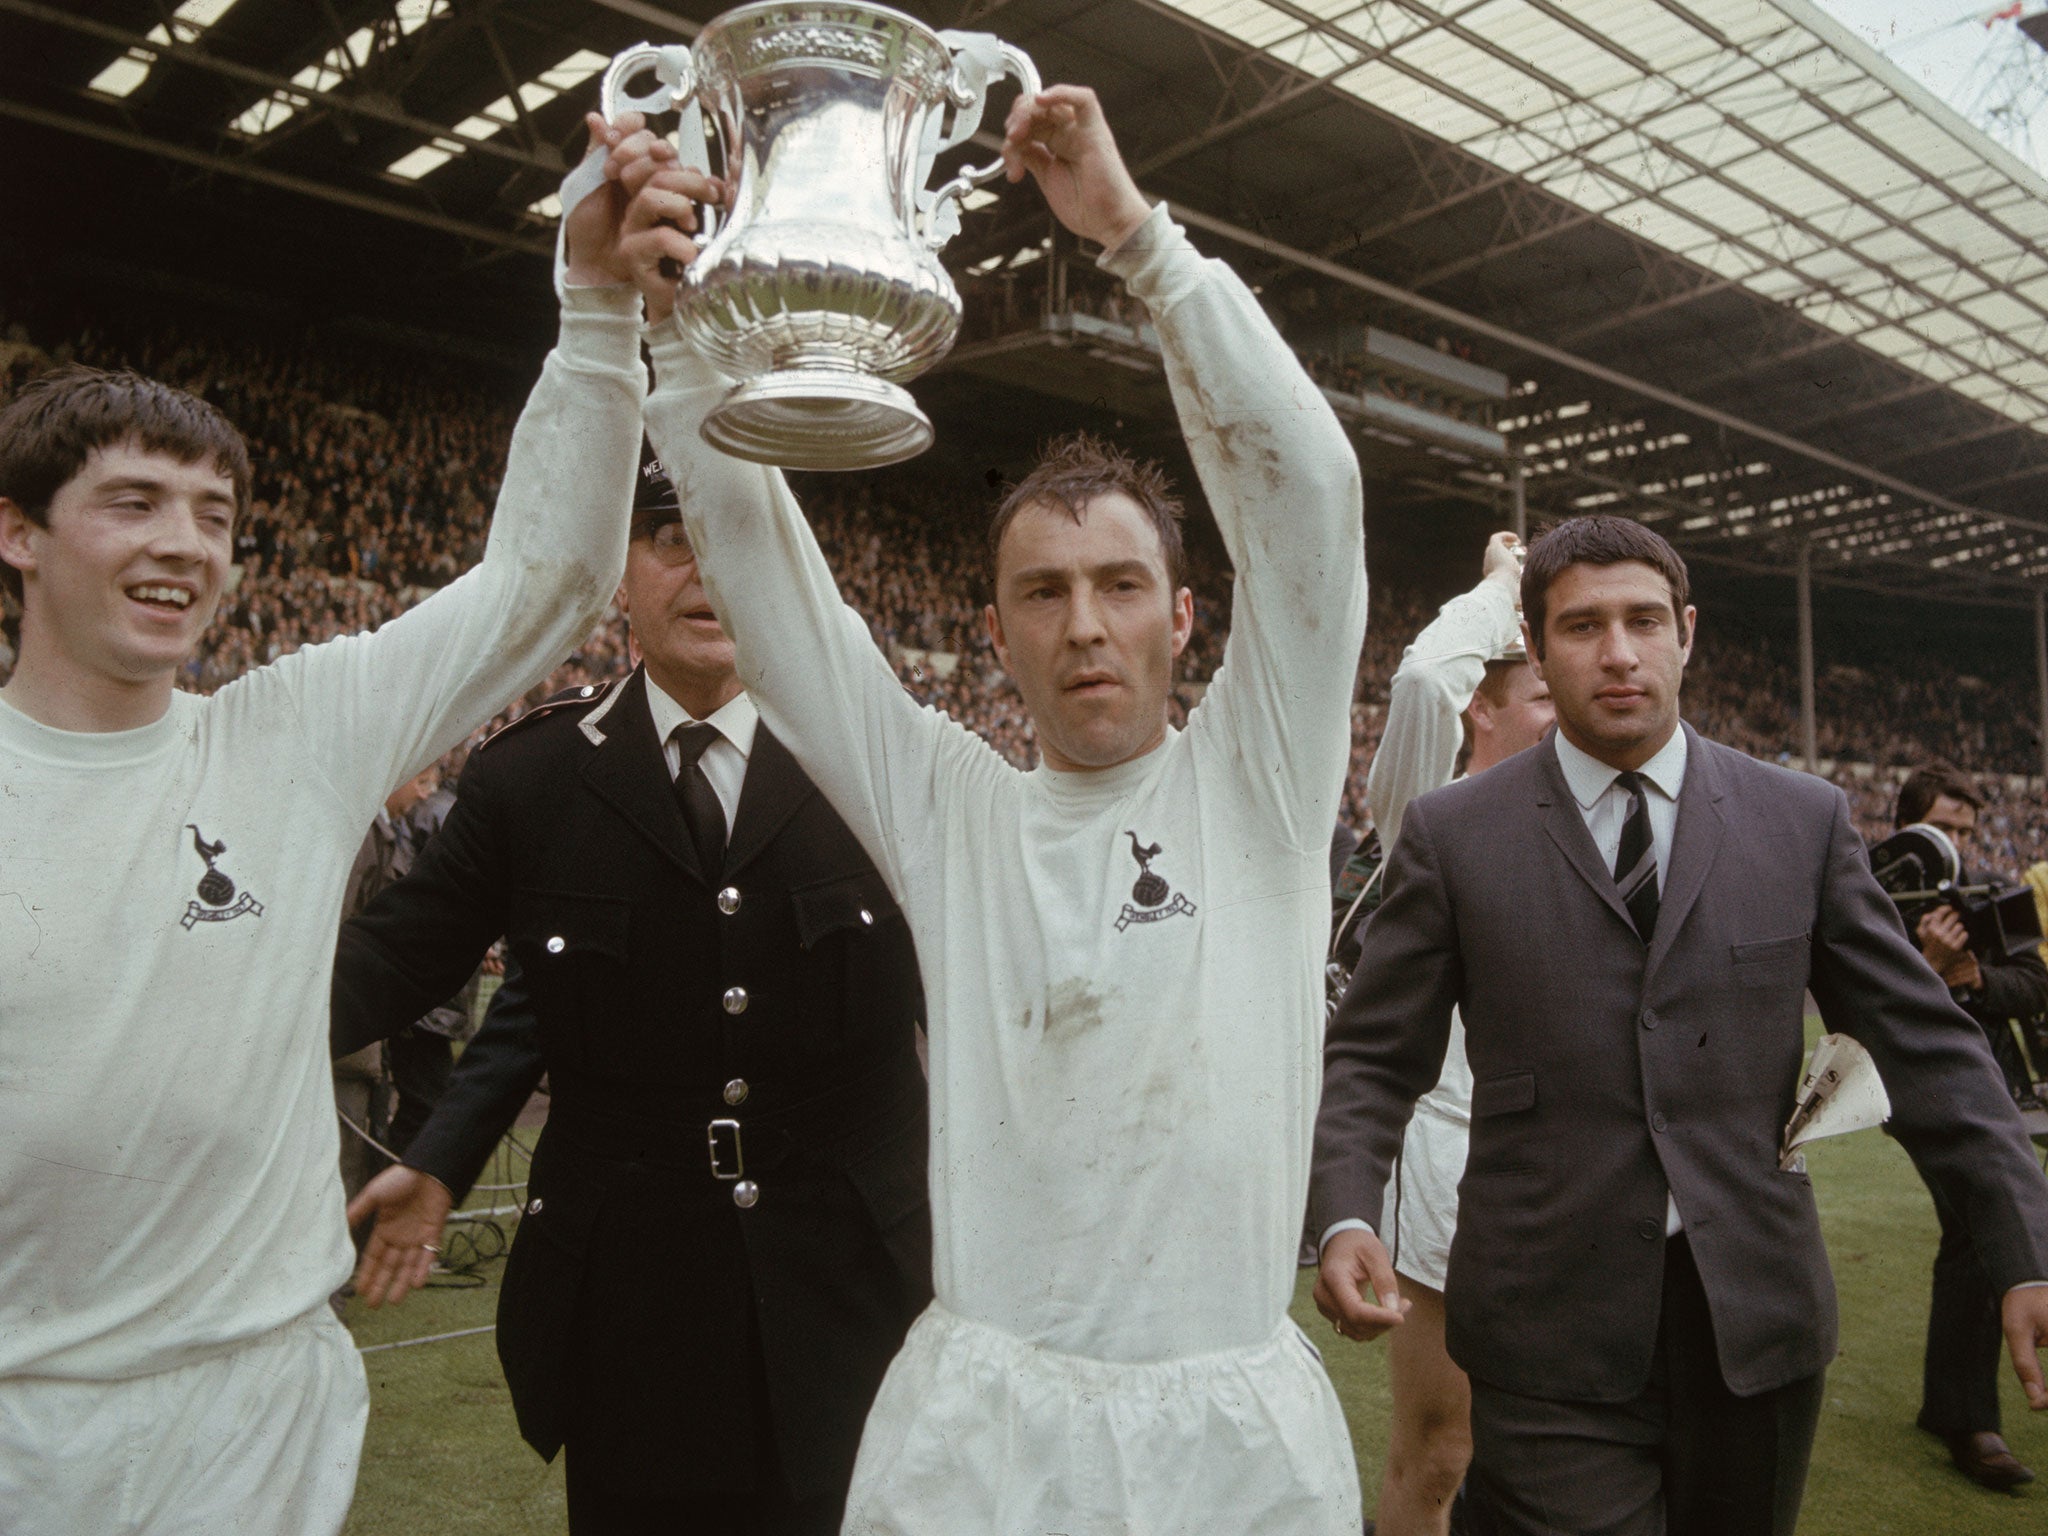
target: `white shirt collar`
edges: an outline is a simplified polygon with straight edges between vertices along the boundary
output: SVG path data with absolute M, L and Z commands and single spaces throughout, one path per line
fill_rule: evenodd
M 1553 737 L 1557 758 L 1573 796 L 1583 810 L 1589 811 L 1622 772 L 1575 747 L 1559 729 Z M 1683 780 L 1687 756 L 1687 734 L 1681 723 L 1661 750 L 1636 771 L 1675 804 Z
M 746 759 L 750 756 L 759 717 L 749 695 L 743 690 L 701 722 L 709 724 Z M 665 745 L 677 727 L 697 720 L 643 672 L 647 702 L 658 740 Z

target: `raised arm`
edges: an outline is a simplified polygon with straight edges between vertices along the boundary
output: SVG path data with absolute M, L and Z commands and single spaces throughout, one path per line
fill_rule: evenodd
M 732 384 L 691 347 L 671 318 L 674 285 L 663 264 L 687 261 L 691 246 L 671 225 L 691 217 L 692 188 L 663 145 L 644 155 L 622 147 L 609 168 L 634 195 L 625 220 L 628 244 L 647 302 L 655 387 L 645 405 L 646 429 L 677 491 L 708 598 L 735 647 L 738 672 L 766 721 L 852 829 L 900 901 L 905 893 L 904 870 L 920 861 L 933 824 L 934 782 L 942 763 L 965 755 L 998 769 L 1002 762 L 969 731 L 911 699 L 874 643 L 862 618 L 842 600 L 829 567 L 780 470 L 723 455 L 704 442 L 698 427 Z
M 1361 479 L 1356 453 L 1325 399 L 1242 281 L 1224 262 L 1201 258 L 1163 206 L 1148 211 L 1123 162 L 1092 90 L 1059 85 L 1014 104 L 1004 149 L 1015 176 L 1031 173 L 1067 228 L 1106 247 L 1100 263 L 1146 305 L 1158 330 L 1182 431 L 1237 574 L 1225 661 L 1196 716 L 1245 762 L 1245 783 L 1271 814 L 1276 834 L 1301 852 L 1325 848 L 1338 805 L 1349 744 L 1349 706 L 1366 616 Z
M 1392 848 L 1397 840 L 1409 801 L 1452 780 L 1462 739 L 1461 717 L 1484 677 L 1486 663 L 1514 640 L 1520 617 L 1516 604 L 1518 569 L 1510 552 L 1513 535 L 1497 535 L 1489 542 L 1485 575 L 1472 590 L 1450 600 L 1407 648 L 1392 679 L 1386 722 L 1368 774 L 1367 799 L 1384 847 Z
M 638 351 L 639 296 L 619 248 L 624 195 L 609 187 L 579 204 L 567 217 L 570 258 L 558 337 L 515 429 L 483 561 L 448 587 L 376 631 L 314 646 L 235 685 L 286 692 L 313 765 L 356 821 L 367 825 L 384 794 L 543 677 L 588 634 L 610 601 L 623 569 L 646 379 Z

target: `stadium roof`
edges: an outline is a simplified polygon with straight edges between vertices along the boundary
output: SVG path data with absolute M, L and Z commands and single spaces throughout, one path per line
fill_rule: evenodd
M 1335 0 L 1279 5 L 1262 0 L 1168 0 L 1175 7 L 1576 206 L 1773 301 L 2041 432 L 2048 424 L 2048 182 L 1923 93 L 1811 6 L 1735 0 L 1489 0 L 1439 9 Z
M 1291 315 L 1404 312 L 1475 346 L 1523 384 L 1509 422 L 1537 509 L 1610 505 L 1646 518 L 1696 553 L 1787 570 L 1810 535 L 1816 575 L 1927 595 L 2020 598 L 2048 582 L 2048 184 L 1803 0 L 920 0 L 906 7 L 937 24 L 994 29 L 1031 50 L 1048 76 L 1096 84 L 1146 188 L 1171 198 Z M 281 227 L 271 252 L 297 251 L 311 281 L 343 281 L 343 263 L 379 263 L 433 294 L 452 325 L 540 295 L 531 259 L 550 247 L 550 198 L 603 58 L 644 36 L 689 36 L 721 6 L 632 0 L 184 0 L 106 0 L 90 8 L 0 0 L 0 109 L 30 161 L 57 159 L 146 208 L 166 158 L 181 168 L 168 185 L 201 207 L 232 187 Z M 1014 191 L 973 215 L 949 257 L 965 264 L 1044 235 L 1043 205 Z M 1466 468 L 1439 489 L 1502 497 L 1509 471 Z M 306 211 L 309 196 L 349 210 L 322 223 Z
M 1752 382 L 1843 337 L 1916 377 L 1887 383 L 1847 406 L 1793 416 L 1808 429 L 1946 394 L 1972 401 L 2035 435 L 2048 429 L 2048 183 L 1804 0 L 1485 0 L 1464 4 L 1361 4 L 1349 0 L 1159 0 L 1182 14 L 1569 205 L 1508 212 L 1492 239 L 1460 259 L 1473 265 L 1559 242 L 1561 228 L 1604 222 L 1699 270 L 1650 272 L 1632 300 L 1536 329 L 1568 350 L 1589 351 L 1601 337 L 1641 336 L 1646 322 L 1732 288 L 1762 297 L 1822 333 L 1752 363 Z M 1807 530 L 1841 563 L 1919 552 L 1940 571 L 1976 563 L 1995 576 L 2048 576 L 2038 532 L 1972 516 L 1968 493 L 2026 482 L 2048 470 L 2048 457 L 2021 449 L 2025 463 L 1999 462 L 1921 500 L 1905 485 L 1829 484 L 1677 512 L 1680 533 Z M 1582 428 L 1534 442 L 1533 469 L 1554 470 L 1561 437 L 1600 444 Z M 1697 490 L 1710 470 L 1642 480 L 1654 497 Z M 1613 489 L 1574 499 L 1580 506 L 1629 496 Z M 1967 440 L 1995 438 L 2002 423 L 1979 422 Z

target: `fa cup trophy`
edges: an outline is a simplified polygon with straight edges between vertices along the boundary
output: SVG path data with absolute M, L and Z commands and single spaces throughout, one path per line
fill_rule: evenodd
M 1002 172 L 1002 161 L 968 169 L 935 191 L 926 188 L 935 156 L 966 142 L 979 129 L 989 84 L 1006 74 L 1033 95 L 1040 81 L 1028 56 L 986 34 L 935 32 L 910 16 L 873 4 L 769 0 L 728 11 L 707 24 L 691 48 L 640 45 L 617 56 L 603 78 L 602 112 L 683 110 L 687 146 L 693 106 L 708 118 L 732 201 L 725 210 L 705 210 L 699 253 L 678 282 L 676 317 L 695 346 L 739 383 L 702 423 L 706 440 L 733 456 L 800 469 L 864 469 L 908 458 L 930 446 L 933 427 L 901 383 L 931 368 L 950 349 L 960 322 L 962 301 L 936 254 L 957 229 L 961 198 Z M 633 96 L 628 84 L 650 71 L 656 88 Z

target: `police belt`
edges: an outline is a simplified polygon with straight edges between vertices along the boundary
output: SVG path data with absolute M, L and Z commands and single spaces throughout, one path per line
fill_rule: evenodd
M 779 1103 L 770 1092 L 751 1086 L 742 1104 L 728 1104 L 722 1090 L 678 1089 L 662 1097 L 660 1111 L 648 1108 L 648 1094 L 637 1095 L 638 1109 L 621 1109 L 611 1087 L 565 1074 L 554 1074 L 545 1138 L 573 1155 L 702 1177 L 721 1184 L 770 1171 L 794 1153 L 832 1154 L 846 1143 L 877 1135 L 918 1109 L 926 1084 L 913 1054 L 902 1059 L 883 1062 L 822 1092 Z

